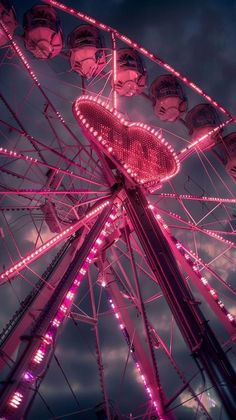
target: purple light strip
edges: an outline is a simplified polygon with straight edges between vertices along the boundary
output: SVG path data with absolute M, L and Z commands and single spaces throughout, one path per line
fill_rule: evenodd
M 172 234 L 167 225 L 162 218 L 153 205 L 150 204 L 149 207 L 152 211 L 157 221 L 164 231 L 165 235 L 168 234 L 169 238 L 175 245 L 179 253 L 184 256 L 188 263 L 190 268 L 191 268 L 205 287 L 208 292 L 208 296 L 215 301 L 218 306 L 226 317 L 232 326 L 236 327 L 236 322 L 235 318 L 225 307 L 224 303 L 220 300 L 216 290 L 209 285 L 207 279 L 203 276 L 201 274 L 199 270 L 197 265 L 198 261 L 196 256 L 195 256 L 193 251 L 188 251 L 185 246 L 180 243 Z
M 45 360 L 46 364 L 46 356 L 49 355 L 54 345 L 58 329 L 64 320 L 68 316 L 72 304 L 74 300 L 80 284 L 87 272 L 89 266 L 92 262 L 101 245 L 107 235 L 107 230 L 115 218 L 116 208 L 113 208 L 110 215 L 107 220 L 103 229 L 91 248 L 89 253 L 85 259 L 75 279 L 65 295 L 56 313 L 41 340 L 41 342 L 34 354 L 22 376 L 20 384 L 14 392 L 9 398 L 8 405 L 15 410 L 18 409 L 24 400 L 24 393 L 27 389 L 25 386 L 26 383 L 34 383 L 37 379 L 37 374 L 41 365 Z
M 91 210 L 75 224 L 64 230 L 59 234 L 55 236 L 32 252 L 23 257 L 22 259 L 15 263 L 6 270 L 0 274 L 0 282 L 7 281 L 17 274 L 28 265 L 46 253 L 46 252 L 60 243 L 69 236 L 76 232 L 84 223 L 92 218 L 97 214 L 103 210 L 103 208 L 109 205 L 111 201 L 106 200 Z

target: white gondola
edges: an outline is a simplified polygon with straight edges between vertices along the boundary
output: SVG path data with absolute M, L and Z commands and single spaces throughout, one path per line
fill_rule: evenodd
M 63 46 L 63 39 L 62 32 L 59 21 L 57 15 L 55 11 L 51 6 L 45 5 L 39 5 L 35 6 L 25 13 L 24 18 L 23 27 L 24 25 L 24 38 L 25 46 L 36 58 L 41 59 L 47 59 L 52 58 L 60 54 Z
M 150 89 L 150 95 L 153 103 L 154 113 L 160 120 L 165 121 L 175 121 L 182 116 L 180 115 L 185 112 L 187 108 L 187 101 L 185 97 L 181 86 L 177 78 L 171 75 L 166 75 L 158 76 L 152 83 Z
M 186 125 L 189 129 L 189 133 L 191 136 L 191 140 L 195 142 L 196 141 L 203 139 L 199 144 L 202 149 L 211 148 L 215 144 L 217 139 L 219 135 L 219 132 L 208 135 L 212 130 L 220 124 L 220 120 L 217 112 L 213 106 L 209 104 L 203 103 L 197 105 L 188 112 L 185 119 Z
M 100 33 L 97 28 L 89 25 L 81 25 L 73 30 L 73 32 L 69 35 L 68 39 L 68 43 L 70 50 L 70 62 L 72 70 L 78 73 L 82 76 L 88 79 L 97 75 L 102 71 L 106 64 L 106 60 L 105 53 L 101 38 Z
M 0 0 L 0 19 L 2 22 L 6 27 L 11 36 L 14 34 L 15 29 L 17 25 L 15 12 L 14 9 L 7 0 Z M 1 47 L 9 42 L 9 41 L 3 29 L 0 28 L 0 47 Z
M 114 86 L 119 95 L 124 96 L 129 96 L 140 95 L 143 91 L 146 85 L 147 74 L 142 62 L 141 58 L 135 50 L 127 48 L 117 50 L 117 66 L 115 78 L 115 82 Z

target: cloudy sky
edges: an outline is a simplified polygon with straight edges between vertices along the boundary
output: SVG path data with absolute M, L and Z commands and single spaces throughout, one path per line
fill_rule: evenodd
M 235 114 L 236 71 L 236 0 L 169 1 L 109 0 L 89 0 L 71 1 L 65 0 L 65 4 L 72 6 L 117 29 L 153 52 L 203 88 L 210 95 Z M 93 330 L 89 325 L 68 320 L 59 337 L 55 354 L 74 392 L 73 396 L 54 357 L 28 419 L 70 418 L 95 419 L 94 408 L 102 399 L 97 370 Z M 99 307 L 99 328 L 107 392 L 122 414 L 128 415 L 132 412 L 134 417 L 147 409 L 147 398 L 124 339 L 108 304 L 106 293 L 95 284 L 94 289 L 96 303 Z M 1 49 L 1 70 L 2 90 L 23 124 L 30 133 L 47 145 L 55 148 L 55 140 L 43 113 L 45 101 L 35 89 L 16 57 Z M 235 196 L 235 185 L 215 157 L 208 154 L 199 158 L 195 156 L 183 165 L 181 172 L 171 184 L 164 187 L 164 191 L 202 195 L 221 195 L 225 197 Z M 48 62 L 40 62 L 26 54 L 44 89 L 84 144 L 84 140 L 72 116 L 71 105 L 75 98 L 81 94 L 81 86 L 79 76 L 69 70 L 66 43 L 62 55 Z M 41 237 L 44 242 L 53 235 L 42 221 L 42 214 L 39 209 L 32 219 L 26 212 L 2 212 L 1 224 L 4 235 L 1 247 L 1 268 L 10 265 L 11 258 L 16 259 L 22 255 L 32 250 L 38 237 L 37 230 L 41 226 Z M 195 234 L 180 228 L 181 223 L 166 215 L 167 220 L 177 237 L 198 253 L 222 279 L 233 285 L 235 278 L 235 251 L 233 247 L 225 253 L 225 245 L 201 234 Z M 204 218 L 205 225 L 200 226 L 229 230 L 235 227 L 236 205 L 214 209 L 212 204 L 204 205 L 200 202 L 188 203 L 185 208 L 179 203 L 156 199 L 163 213 L 170 210 L 195 223 Z M 1 326 L 5 325 L 35 281 L 52 259 L 55 251 L 33 265 L 33 272 L 27 271 L 13 282 L 2 287 Z M 142 98 L 126 101 L 120 100 L 120 105 L 124 113 L 153 125 L 162 127 L 167 138 L 178 151 L 182 148 L 188 136 L 182 124 L 161 124 L 153 114 L 150 104 Z M 4 172 L 0 182 L 12 188 L 39 188 L 45 185 L 45 170 L 30 169 L 28 173 L 25 162 L 14 162 L 8 169 L 29 177 L 29 181 L 16 180 Z M 164 341 L 169 345 L 171 325 L 171 315 L 162 297 L 147 304 L 147 314 Z M 181 385 L 180 379 L 161 349 L 157 350 L 156 357 L 162 383 L 169 398 Z M 173 355 L 188 379 L 196 372 L 196 367 L 175 325 L 173 329 Z M 189 399 L 185 406 L 176 408 L 175 413 L 177 419 L 202 418 L 195 402 L 187 390 L 173 403 L 173 407 Z M 18 151 L 33 153 L 30 145 L 13 131 L 1 127 L 2 138 L 6 148 L 15 147 Z M 203 401 L 208 408 L 213 419 L 226 418 L 212 389 L 204 394 Z M 18 1 L 14 3 L 19 24 L 16 33 L 16 39 L 22 47 L 22 14 L 36 3 L 30 0 Z M 140 281 L 144 300 L 149 300 L 161 290 L 139 269 Z M 63 141 L 62 150 L 70 159 L 76 154 L 75 145 L 66 131 L 53 121 Z M 81 287 L 74 311 L 82 310 L 91 315 L 86 281 Z M 65 41 L 68 35 L 78 23 L 74 18 L 59 12 Z M 232 313 L 236 311 L 233 296 L 212 277 L 212 286 L 218 288 Z M 117 257 L 129 276 L 131 271 L 122 242 L 118 242 L 115 248 Z M 228 337 L 204 304 L 203 310 L 223 343 Z M 145 346 L 145 340 L 141 320 L 135 309 L 130 309 L 131 316 Z M 146 62 L 150 84 L 156 74 L 163 74 L 163 70 L 152 63 Z M 189 108 L 203 100 L 186 88 L 185 92 L 189 100 Z M 38 205 L 43 203 L 44 196 L 30 202 L 22 198 L 17 205 Z M 42 147 L 44 159 L 57 166 L 56 157 Z M 3 105 L 1 109 L 4 120 L 16 127 L 15 123 Z M 197 393 L 204 389 L 199 375 L 192 384 Z M 1 210 L 16 203 L 3 197 Z M 56 203 L 62 214 L 65 209 L 65 203 Z M 96 282 L 96 268 L 92 268 L 92 282 Z M 109 254 L 110 261 L 114 260 L 114 254 Z M 15 240 L 8 233 L 13 230 Z M 211 217 L 204 217 L 210 211 Z M 76 413 L 66 417 L 66 413 Z M 121 276 L 121 269 L 116 267 Z M 142 261 L 142 266 L 148 270 Z

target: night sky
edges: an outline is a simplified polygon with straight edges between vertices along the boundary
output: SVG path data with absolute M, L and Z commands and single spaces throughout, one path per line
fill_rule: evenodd
M 72 1 L 64 0 L 64 4 L 72 6 L 113 27 L 150 50 L 188 77 L 234 114 L 236 85 L 236 1 L 226 0 L 175 1 L 103 0 L 99 1 L 89 0 Z M 94 350 L 94 336 L 91 326 L 68 320 L 59 335 L 55 352 L 76 396 L 75 400 L 54 357 L 47 375 L 41 386 L 28 419 L 33 420 L 56 418 L 69 419 L 95 419 L 94 406 L 102 401 Z M 119 415 L 133 413 L 133 419 L 147 408 L 147 400 L 143 386 L 135 370 L 133 361 L 128 356 L 128 348 L 111 311 L 104 291 L 96 285 L 97 268 L 93 267 L 91 272 L 96 302 L 99 307 L 99 327 L 107 390 L 110 398 L 119 408 Z M 176 212 L 182 217 L 195 223 L 211 213 L 202 226 L 231 231 L 236 228 L 236 211 L 235 204 L 215 209 L 213 203 L 187 202 L 185 209 L 179 202 L 154 197 L 178 239 L 197 252 L 223 280 L 235 286 L 236 251 L 234 247 L 225 253 L 225 245 L 201 234 L 196 234 L 180 228 L 177 222 L 164 213 L 168 211 Z M 26 56 L 50 98 L 56 105 L 83 144 L 87 144 L 73 117 L 71 109 L 72 103 L 81 93 L 81 84 L 79 76 L 70 70 L 67 54 L 66 40 L 69 33 L 81 22 L 59 11 L 65 44 L 62 55 L 47 62 L 38 61 L 27 52 Z M 42 140 L 45 145 L 56 146 L 43 114 L 45 102 L 34 88 L 29 94 L 31 83 L 15 57 L 5 56 L 6 48 L 0 49 L 0 77 L 2 90 L 30 134 Z M 235 196 L 235 184 L 215 157 L 208 152 L 207 156 L 195 156 L 185 163 L 173 183 L 164 186 L 163 191 L 213 196 L 217 194 L 227 197 Z M 22 256 L 33 249 L 36 237 L 35 225 L 25 212 L 3 212 L 0 224 L 3 230 L 0 261 L 0 271 L 19 258 L 18 245 Z M 4 327 L 22 300 L 56 253 L 55 249 L 40 261 L 33 264 L 33 271 L 25 270 L 23 277 L 19 276 L 12 282 L 1 287 L 2 301 L 0 308 L 0 328 Z M 160 123 L 153 113 L 150 103 L 142 98 L 122 100 L 120 104 L 124 114 L 157 127 L 162 127 L 169 142 L 179 151 L 186 143 L 181 138 L 189 139 L 185 129 L 180 123 Z M 148 316 L 162 338 L 169 344 L 171 315 L 163 297 L 146 305 Z M 28 176 L 34 183 L 17 179 L 6 174 L 1 175 L 1 184 L 16 188 L 38 188 L 45 185 L 45 173 L 33 171 L 27 175 L 26 164 L 18 161 L 5 167 Z M 188 379 L 196 372 L 196 367 L 175 324 L 173 331 L 173 355 Z M 163 386 L 169 398 L 181 385 L 178 376 L 162 351 L 158 349 L 155 353 Z M 13 131 L 0 126 L 2 141 L 6 147 L 32 153 L 32 147 Z M 214 392 L 211 388 L 208 396 L 202 397 L 213 419 L 227 419 Z M 23 48 L 22 35 L 22 16 L 36 1 L 18 1 L 14 2 L 18 24 L 15 38 Z M 185 405 L 177 408 L 174 413 L 177 419 L 201 419 L 205 417 L 196 411 L 196 402 L 191 399 Z M 139 272 L 141 287 L 144 300 L 148 300 L 161 291 L 147 276 Z M 235 297 L 214 279 L 208 275 L 211 285 L 221 292 L 227 307 L 236 315 Z M 222 344 L 227 341 L 228 336 L 204 303 L 201 307 Z M 74 310 L 81 310 L 91 315 L 91 306 L 88 300 L 86 280 L 81 287 Z M 128 275 L 131 276 L 131 268 L 125 256 L 125 245 L 118 241 L 116 248 L 117 254 Z M 166 72 L 153 63 L 144 61 L 148 71 L 148 84 L 157 76 Z M 52 235 L 39 212 L 34 218 L 38 228 L 42 222 L 42 240 L 46 242 Z M 185 87 L 190 109 L 203 100 L 189 89 Z M 62 128 L 60 134 L 68 148 L 68 156 L 72 158 L 74 152 L 72 140 Z M 132 308 L 130 314 L 146 346 L 140 318 Z M 1 103 L 1 114 L 4 121 L 17 126 Z M 203 390 L 200 374 L 192 384 L 197 393 Z M 186 389 L 173 405 L 177 405 L 191 397 Z M 43 156 L 56 166 L 57 160 L 44 149 Z M 11 198 L 2 197 L 1 208 L 13 205 Z M 16 244 L 9 234 L 9 227 L 13 230 Z M 232 351 L 228 353 L 234 363 L 235 357 Z M 233 125 L 226 133 L 236 131 Z M 193 288 L 198 299 L 202 300 L 197 291 Z M 234 241 L 234 235 L 229 235 L 229 239 Z M 56 130 L 60 130 L 60 126 L 55 123 Z M 110 261 L 115 257 L 109 254 Z M 36 199 L 30 205 L 37 203 Z M 18 205 L 23 205 L 24 199 Z

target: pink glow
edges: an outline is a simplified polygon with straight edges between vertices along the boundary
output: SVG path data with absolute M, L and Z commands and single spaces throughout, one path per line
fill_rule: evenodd
M 133 356 L 133 360 L 135 361 L 135 365 L 138 371 L 140 377 L 144 385 L 149 398 L 150 398 L 153 405 L 157 411 L 158 413 L 158 408 L 157 404 L 154 404 L 154 400 L 153 402 L 152 397 L 153 394 L 150 386 L 147 385 L 146 379 L 141 370 L 140 364 L 137 362 L 136 357 L 132 349 L 133 348 L 130 348 L 130 352 Z M 121 315 L 117 310 L 116 306 L 111 298 L 109 298 L 109 302 L 112 309 L 116 318 L 120 320 L 121 319 Z M 119 324 L 119 328 L 123 331 L 125 330 L 125 326 L 121 321 Z M 125 338 L 126 340 L 126 336 L 123 332 Z
M 171 145 L 169 145 L 160 133 L 160 129 L 156 131 L 147 125 L 142 123 L 136 123 L 127 121 L 115 110 L 110 108 L 98 99 L 94 97 L 86 95 L 81 97 L 76 100 L 73 106 L 73 111 L 79 125 L 83 127 L 86 136 L 100 147 L 102 146 L 104 152 L 120 165 L 120 170 L 137 182 L 147 187 L 150 187 L 171 178 L 176 175 L 180 168 L 180 164 L 176 154 Z M 115 126 L 118 137 L 110 137 L 109 134 Z M 105 134 L 103 128 L 105 124 L 107 131 Z M 126 139 L 126 143 L 120 141 L 119 139 Z M 98 135 L 94 136 L 95 130 Z M 85 116 L 86 114 L 86 118 L 80 118 Z
M 173 212 L 168 212 L 169 215 L 174 218 L 181 221 L 182 222 L 193 228 L 193 230 L 197 230 L 210 236 L 230 246 L 231 247 L 236 249 L 236 247 L 235 243 L 229 240 L 224 238 L 220 235 L 208 229 L 204 229 L 200 228 L 196 225 L 190 221 L 186 222 L 180 215 Z M 154 208 L 154 206 L 149 205 L 149 208 Z M 158 220 L 158 217 L 162 217 L 159 215 L 156 216 Z M 190 253 L 195 254 L 191 251 L 187 251 Z
M 34 381 L 35 377 L 33 376 L 31 372 L 28 371 L 24 373 L 24 379 L 27 381 Z
M 193 148 L 199 146 L 201 147 L 201 144 L 205 145 L 204 144 L 204 140 L 205 140 L 221 130 L 233 121 L 233 117 L 228 120 L 218 125 L 218 126 L 211 130 L 206 134 L 202 136 L 198 139 L 189 144 L 189 145 L 180 151 L 179 156 L 179 158 L 182 154 L 181 160 L 183 160 L 186 154 L 187 157 L 187 152 Z
M 58 327 L 60 326 L 60 322 L 58 318 L 54 318 L 54 319 L 52 323 L 53 326 Z
M 23 395 L 20 392 L 16 391 L 13 395 L 11 399 L 10 400 L 9 405 L 15 408 L 18 408 L 21 403 L 23 399 Z
M 179 194 L 181 195 L 170 193 L 161 193 L 157 195 L 164 198 L 170 198 L 184 200 L 192 200 L 209 202 L 226 203 L 231 203 L 235 204 L 236 202 L 236 198 L 231 198 L 215 197 L 211 197 L 201 196 L 186 194 Z
M 33 80 L 42 93 L 43 92 L 41 86 L 41 85 L 36 75 L 32 69 L 31 68 L 25 56 L 20 48 L 16 42 L 14 41 L 12 36 L 5 25 L 4 25 L 2 21 L 0 21 L 0 27 L 2 27 L 13 48 L 18 55 L 21 61 L 28 72 L 30 76 Z M 54 110 L 59 120 L 65 125 L 65 121 L 64 119 L 58 111 Z
M 112 39 L 112 49 L 113 57 L 112 61 L 113 69 L 113 84 L 115 87 L 117 80 L 117 54 L 116 45 L 115 34 L 113 31 L 111 35 Z M 113 105 L 114 109 L 117 109 L 117 93 L 115 89 L 113 91 Z
M 61 312 L 66 313 L 68 308 L 65 304 L 62 304 L 60 307 L 60 311 L 63 311 Z
M 67 237 L 78 230 L 78 229 L 82 224 L 83 219 L 82 219 L 76 223 L 63 231 L 62 232 L 43 244 L 43 245 L 39 247 L 33 252 L 29 254 L 24 257 L 17 263 L 13 265 L 6 270 L 0 274 L 0 279 L 5 280 L 3 279 L 10 278 L 16 274 L 27 266 L 27 264 L 32 262 L 42 255 L 46 253 L 50 249 L 54 247 L 63 241 Z M 87 219 L 94 216 L 103 210 L 110 202 L 107 200 L 95 208 L 87 214 L 84 218 Z M 94 246 L 91 251 L 93 255 L 96 251 L 96 247 Z
M 184 256 L 188 263 L 191 268 L 205 287 L 209 293 L 209 295 L 214 301 L 217 305 L 222 311 L 222 313 L 226 316 L 230 323 L 236 327 L 236 321 L 234 316 L 227 311 L 222 301 L 220 300 L 218 295 L 214 289 L 209 285 L 207 280 L 201 274 L 197 267 L 197 260 L 195 255 L 193 251 L 189 251 L 176 239 L 175 245 L 178 251 Z M 169 230 L 168 225 L 165 224 L 160 214 L 158 214 L 153 205 L 149 204 L 149 207 L 153 213 L 156 219 L 160 224 L 161 227 L 165 229 L 165 234 L 167 234 L 174 238 L 172 234 Z M 219 235 L 216 234 L 212 235 L 217 238 L 221 238 Z
M 52 334 L 48 333 L 46 333 L 43 339 L 43 342 L 46 344 L 51 344 L 53 339 Z
M 41 342 L 38 348 L 34 354 L 32 360 L 28 364 L 32 367 L 24 373 L 23 378 L 27 383 L 30 380 L 35 380 L 34 375 L 34 369 L 36 369 L 33 364 L 38 365 L 45 361 L 46 364 L 47 360 L 47 355 L 50 351 L 57 333 L 57 329 L 65 318 L 71 306 L 75 296 L 75 292 L 80 284 L 79 278 L 81 281 L 86 273 L 85 268 L 80 268 L 78 277 L 73 281 L 73 285 L 69 288 L 64 297 L 56 314 L 52 320 L 46 332 L 42 338 Z M 23 394 L 22 394 L 17 391 L 13 395 L 9 400 L 9 405 L 17 409 L 23 398 Z M 103 243 L 97 240 L 101 238 L 106 236 L 106 231 L 102 230 L 95 243 L 99 244 Z M 112 221 L 115 216 L 116 208 L 114 208 L 108 218 L 108 221 Z M 93 251 L 93 255 L 95 255 L 98 249 L 98 245 L 95 248 L 94 243 L 92 247 Z M 88 268 L 89 264 L 84 262 L 82 266 Z M 92 259 L 88 262 L 91 263 Z
M 229 111 L 211 97 L 192 81 L 183 75 L 163 60 L 136 42 L 130 39 L 126 36 L 122 34 L 115 29 L 96 20 L 92 18 L 86 14 L 79 11 L 63 4 L 55 0 L 44 0 L 45 3 L 50 4 L 63 11 L 75 17 L 83 20 L 88 23 L 92 23 L 96 27 L 104 31 L 115 34 L 116 38 L 120 39 L 129 46 L 133 48 L 137 51 L 163 68 L 175 76 L 190 88 L 194 90 L 198 94 L 208 102 L 209 102 L 222 113 L 234 119 Z

